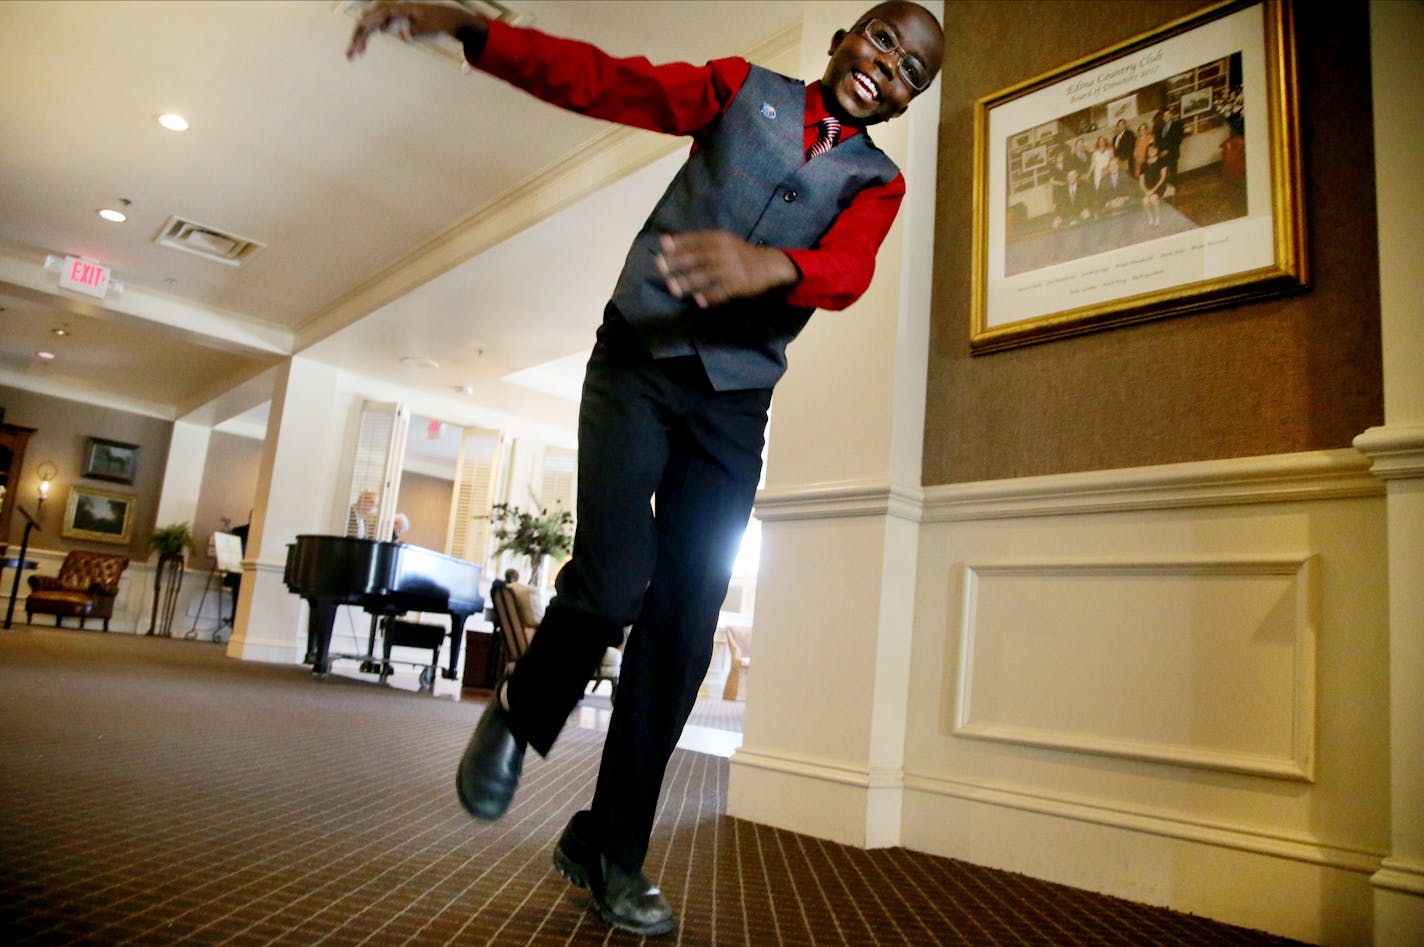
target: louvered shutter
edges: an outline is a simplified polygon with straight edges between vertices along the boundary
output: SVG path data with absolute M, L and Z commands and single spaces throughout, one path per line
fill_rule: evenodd
M 553 509 L 557 506 L 570 512 L 574 511 L 575 467 L 576 453 L 571 450 L 553 447 L 545 448 L 543 460 L 540 500 L 544 508 Z
M 355 512 L 362 493 L 370 492 L 376 499 L 376 506 L 368 518 L 364 538 L 377 539 L 390 539 L 409 423 L 409 412 L 402 404 L 367 401 L 363 403 L 348 498 L 348 513 L 345 525 L 345 535 L 354 536 L 363 534 Z
M 543 508 L 550 510 L 559 509 L 573 513 L 575 509 L 576 451 L 554 447 L 548 447 L 543 450 L 540 499 Z M 548 569 L 541 571 L 541 579 L 546 581 L 556 574 L 568 557 L 568 555 L 551 558 Z
M 489 554 L 490 534 L 490 513 L 494 500 L 499 451 L 499 431 L 467 428 L 462 439 L 454 486 L 447 554 L 485 565 Z

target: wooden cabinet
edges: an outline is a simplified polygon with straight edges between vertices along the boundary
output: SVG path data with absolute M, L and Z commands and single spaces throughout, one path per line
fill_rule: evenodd
M 497 684 L 500 658 L 500 650 L 495 640 L 495 636 L 488 632 L 470 629 L 465 632 L 464 668 L 461 687 L 469 689 L 491 689 Z
M 38 429 L 0 422 L 0 486 L 4 486 L 4 496 L 0 506 L 0 555 L 4 554 L 10 533 L 11 515 L 16 503 L 20 501 L 20 486 L 26 447 L 29 439 Z

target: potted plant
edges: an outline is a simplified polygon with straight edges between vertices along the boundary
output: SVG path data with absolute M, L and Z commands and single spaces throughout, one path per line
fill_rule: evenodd
M 185 552 L 196 551 L 196 542 L 188 522 L 177 522 L 155 529 L 148 539 L 148 548 L 159 555 L 158 566 L 155 570 L 153 611 L 148 635 L 171 636 L 171 625 L 183 574 Z M 166 594 L 164 593 L 165 575 L 168 579 Z M 160 617 L 160 600 L 163 604 Z
M 177 522 L 155 529 L 149 538 L 148 545 L 150 551 L 159 553 L 160 560 L 176 558 L 181 560 L 186 552 L 196 551 L 196 542 L 188 522 Z
M 509 504 L 497 504 L 492 508 L 491 521 L 495 526 L 495 536 L 500 542 L 496 553 L 511 551 L 528 557 L 531 565 L 530 586 L 539 587 L 545 557 L 551 555 L 564 555 L 571 551 L 573 542 L 573 516 L 569 511 L 558 509 L 551 511 L 546 508 L 537 513 L 531 513 Z

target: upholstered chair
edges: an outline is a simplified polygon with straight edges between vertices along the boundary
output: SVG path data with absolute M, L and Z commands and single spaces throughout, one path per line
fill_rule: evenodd
M 527 651 L 533 630 L 521 618 L 515 593 L 508 585 L 498 583 L 492 587 L 490 596 L 494 609 L 494 623 L 502 641 L 505 663 L 500 676 L 501 681 L 511 672 L 518 659 Z
M 79 627 L 83 628 L 88 617 L 102 619 L 104 631 L 108 631 L 121 576 L 129 563 L 129 558 L 121 555 L 75 550 L 67 554 L 56 577 L 30 576 L 28 580 L 31 591 L 25 602 L 27 621 L 32 621 L 35 614 L 54 614 L 56 627 L 60 627 L 64 616 L 79 618 Z
M 610 700 L 616 700 L 622 657 L 623 653 L 621 647 L 610 647 L 606 649 L 599 666 L 592 680 L 592 690 L 596 690 L 601 682 L 606 681 L 610 682 Z
M 498 583 L 491 587 L 491 598 L 494 609 L 494 623 L 503 643 L 505 663 L 501 677 L 509 675 L 519 658 L 526 652 L 537 629 L 537 623 L 530 621 L 534 616 L 526 597 L 521 595 L 521 587 Z M 621 648 L 608 647 L 593 678 L 594 689 L 603 681 L 610 682 L 610 698 L 616 700 L 622 654 Z

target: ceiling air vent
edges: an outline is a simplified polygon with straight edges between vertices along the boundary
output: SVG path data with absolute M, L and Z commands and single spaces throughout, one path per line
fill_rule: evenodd
M 173 215 L 166 221 L 153 241 L 159 245 L 190 253 L 230 266 L 242 266 L 266 245 Z

